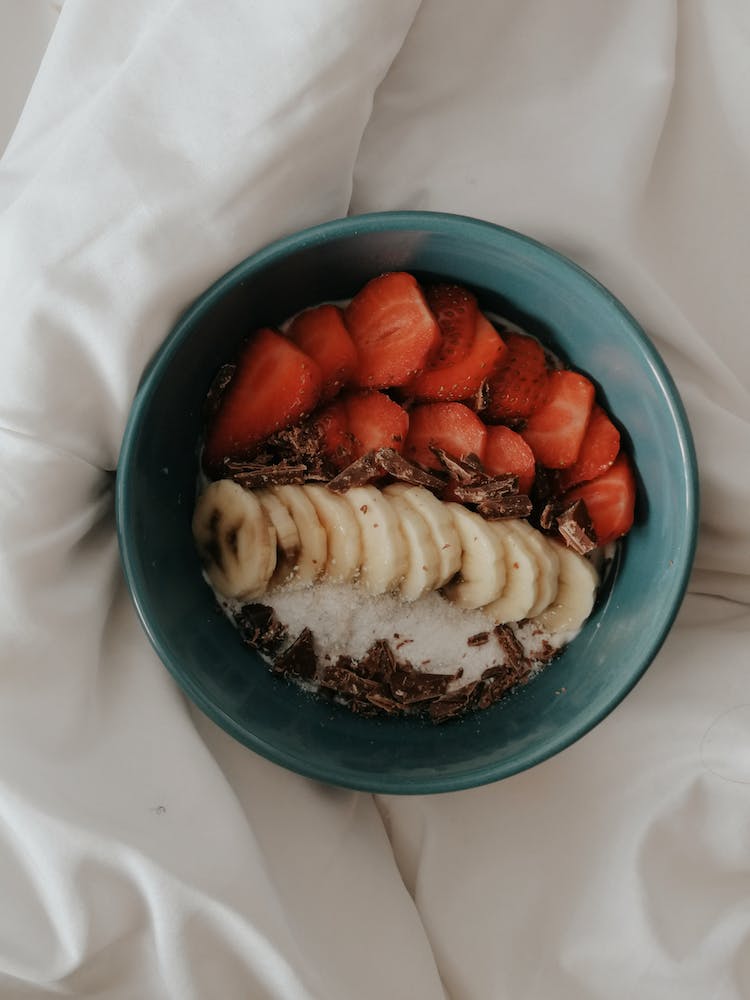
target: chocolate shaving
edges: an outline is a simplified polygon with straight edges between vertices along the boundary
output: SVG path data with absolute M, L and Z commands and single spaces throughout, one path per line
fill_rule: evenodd
M 488 520 L 497 520 L 505 518 L 523 518 L 528 517 L 532 510 L 532 504 L 530 498 L 522 493 L 509 496 L 483 501 L 477 504 L 477 512 Z
M 323 673 L 322 682 L 325 686 L 347 695 L 358 698 L 371 693 L 376 693 L 379 688 L 378 683 L 361 676 L 351 670 L 339 665 L 332 665 L 327 667 Z
M 486 644 L 489 640 L 489 631 L 483 631 L 468 637 L 467 642 L 468 646 L 478 646 Z
M 226 478 L 232 479 L 244 488 L 250 490 L 276 485 L 302 484 L 307 480 L 307 467 L 303 465 L 290 465 L 284 462 L 274 465 L 263 465 L 253 462 L 245 462 L 230 460 L 225 463 L 224 469 Z
M 584 500 L 580 498 L 557 515 L 557 528 L 569 548 L 582 555 L 586 554 L 596 548 L 597 544 L 596 534 Z
M 304 679 L 312 679 L 315 675 L 317 668 L 317 658 L 314 650 L 313 633 L 306 626 L 289 647 L 276 657 L 273 663 L 274 672 L 282 674 L 291 674 Z
M 456 483 L 464 485 L 472 485 L 480 483 L 490 477 L 481 469 L 481 464 L 475 455 L 471 455 L 461 459 L 448 453 L 443 449 L 436 446 L 430 446 L 430 450 L 434 453 L 445 470 Z
M 431 703 L 428 710 L 431 720 L 436 723 L 440 723 L 464 714 L 471 705 L 480 682 L 474 681 L 465 685 L 457 691 L 436 700 Z
M 396 669 L 396 660 L 389 644 L 384 640 L 379 640 L 374 643 L 352 668 L 361 676 L 367 678 L 378 681 L 383 684 L 390 685 L 391 679 Z
M 396 701 L 405 705 L 412 705 L 420 702 L 429 701 L 443 695 L 454 675 L 430 673 L 419 671 L 408 671 L 398 668 L 393 674 L 389 682 L 391 694 Z
M 529 674 L 532 668 L 531 661 L 527 658 L 523 649 L 512 628 L 506 624 L 497 624 L 493 631 L 506 657 L 506 664 L 509 670 L 520 678 Z
M 211 421 L 217 413 L 221 399 L 226 389 L 234 374 L 237 366 L 233 363 L 226 363 L 220 367 L 213 380 L 209 388 L 204 405 L 204 420 L 207 422 Z

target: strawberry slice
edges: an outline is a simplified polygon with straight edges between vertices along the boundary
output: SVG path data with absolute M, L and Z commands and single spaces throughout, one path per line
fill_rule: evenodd
M 506 349 L 503 340 L 492 324 L 480 312 L 478 316 L 473 343 L 467 355 L 454 363 L 445 367 L 425 370 L 406 386 L 405 392 L 420 400 L 460 401 L 473 397 L 501 359 Z
M 531 415 L 520 433 L 531 448 L 538 463 L 551 469 L 567 468 L 575 463 L 579 454 L 594 402 L 595 390 L 593 384 L 585 377 L 571 370 L 553 371 L 548 377 L 545 400 Z
M 487 399 L 483 413 L 486 420 L 502 423 L 516 423 L 527 419 L 542 402 L 546 391 L 548 374 L 547 362 L 544 351 L 539 343 L 531 337 L 510 332 L 505 338 L 507 350 L 503 363 L 487 381 Z
M 535 459 L 532 450 L 521 435 L 506 426 L 487 426 L 486 446 L 483 461 L 484 470 L 492 475 L 512 474 L 519 476 L 518 488 L 520 493 L 528 495 L 535 478 Z
M 353 457 L 358 458 L 370 451 L 388 447 L 402 454 L 404 450 L 410 424 L 409 414 L 397 403 L 381 392 L 373 390 L 353 393 L 342 399 L 347 414 L 348 428 L 353 440 Z
M 217 469 L 225 457 L 234 457 L 250 453 L 264 438 L 295 423 L 314 408 L 320 397 L 322 378 L 318 365 L 287 338 L 269 328 L 262 328 L 255 333 L 239 357 L 234 375 L 226 388 L 207 431 L 203 460 L 206 470 Z
M 340 470 L 344 468 L 354 460 L 354 441 L 349 429 L 348 418 L 345 401 L 340 398 L 322 409 L 316 414 L 314 421 L 322 435 L 322 452 L 332 463 L 336 469 Z
M 470 408 L 458 402 L 435 402 L 414 407 L 409 413 L 409 426 L 404 454 L 410 460 L 426 468 L 440 470 L 442 466 L 430 446 L 440 447 L 454 457 L 463 458 L 472 453 L 481 460 L 484 455 L 487 431 L 483 423 Z
M 620 450 L 620 434 L 604 410 L 596 403 L 592 410 L 589 422 L 577 460 L 573 465 L 561 472 L 558 481 L 561 489 L 566 490 L 582 483 L 592 480 L 608 469 L 614 462 Z
M 611 467 L 597 477 L 566 493 L 564 499 L 572 501 L 582 499 L 585 503 L 600 545 L 608 544 L 627 533 L 633 524 L 636 493 L 636 482 L 631 464 L 625 453 L 621 452 Z
M 440 345 L 440 329 L 415 278 L 406 272 L 389 272 L 369 281 L 353 298 L 344 313 L 344 319 L 358 353 L 358 360 L 353 380 L 356 385 L 373 389 L 404 385 L 423 369 Z
M 357 350 L 344 323 L 341 309 L 331 304 L 325 304 L 300 312 L 289 326 L 288 335 L 292 341 L 318 364 L 322 375 L 321 401 L 327 401 L 337 394 L 339 390 L 351 380 L 357 365 Z
M 469 352 L 474 341 L 478 312 L 477 298 L 463 286 L 452 284 L 437 284 L 426 288 L 426 299 L 438 323 L 442 339 L 437 353 L 430 365 L 430 369 L 444 368 L 462 360 Z

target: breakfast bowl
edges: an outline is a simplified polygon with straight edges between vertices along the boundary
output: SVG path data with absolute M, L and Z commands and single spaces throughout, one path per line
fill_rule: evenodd
M 476 219 L 440 213 L 384 212 L 332 221 L 276 241 L 242 262 L 196 299 L 164 341 L 141 379 L 124 436 L 116 482 L 117 527 L 124 573 L 141 622 L 155 650 L 186 696 L 217 724 L 250 749 L 287 768 L 323 782 L 354 789 L 396 794 L 448 792 L 495 781 L 533 766 L 572 744 L 604 719 L 630 691 L 653 660 L 670 629 L 685 592 L 696 542 L 698 494 L 696 464 L 689 426 L 676 387 L 655 348 L 627 310 L 591 276 L 552 249 L 514 231 Z M 205 399 L 216 374 L 252 328 L 275 327 L 302 309 L 323 302 L 348 300 L 373 276 L 405 270 L 423 281 L 451 281 L 471 289 L 483 310 L 517 324 L 572 369 L 586 373 L 619 429 L 636 473 L 635 521 L 616 551 L 592 612 L 575 638 L 533 678 L 496 703 L 439 725 L 416 717 L 364 717 L 274 674 L 258 654 L 244 645 L 204 579 L 191 528 L 198 484 Z

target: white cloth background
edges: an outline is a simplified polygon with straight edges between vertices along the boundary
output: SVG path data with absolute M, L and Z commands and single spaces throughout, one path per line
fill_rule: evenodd
M 133 0 L 126 4 L 66 0 L 17 129 L 0 163 L 0 283 L 2 306 L 0 385 L 0 997 L 70 996 L 111 1000 L 313 998 L 324 1000 L 495 1000 L 739 1000 L 750 996 L 750 528 L 750 355 L 746 348 L 750 250 L 750 14 L 744 0 L 567 0 L 380 0 Z M 472 214 L 518 228 L 569 254 L 617 293 L 651 333 L 678 380 L 696 435 L 703 487 L 701 538 L 689 595 L 672 633 L 644 680 L 612 715 L 575 746 L 531 771 L 480 789 L 435 797 L 376 797 L 323 787 L 273 766 L 233 742 L 184 701 L 146 642 L 121 580 L 113 530 L 111 480 L 128 408 L 143 366 L 185 304 L 229 266 L 276 236 L 345 213 L 387 208 L 426 208 Z

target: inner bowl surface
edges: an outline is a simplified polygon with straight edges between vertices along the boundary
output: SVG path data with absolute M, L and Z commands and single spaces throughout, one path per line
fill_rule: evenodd
M 696 466 L 689 429 L 676 389 L 659 355 L 630 315 L 602 286 L 566 258 L 518 233 L 474 219 L 435 213 L 397 212 L 336 220 L 281 240 L 245 260 L 199 297 L 177 324 L 143 375 L 123 441 L 116 490 L 117 522 L 124 571 L 142 622 L 156 651 L 190 699 L 235 738 L 271 760 L 303 774 L 346 787 L 389 793 L 443 792 L 478 785 L 519 772 L 565 748 L 603 719 L 636 683 L 662 644 L 681 602 L 694 552 L 697 520 Z M 241 644 L 237 632 L 216 607 L 193 547 L 190 524 L 194 499 L 203 401 L 215 372 L 253 327 L 277 324 L 299 309 L 325 300 L 350 298 L 369 278 L 387 270 L 408 270 L 423 278 L 450 278 L 475 290 L 482 308 L 514 320 L 595 381 L 602 401 L 619 424 L 637 468 L 639 487 L 636 520 L 596 609 L 575 641 L 533 681 L 491 708 L 442 725 L 408 719 L 369 719 L 318 699 L 270 673 L 263 661 Z

